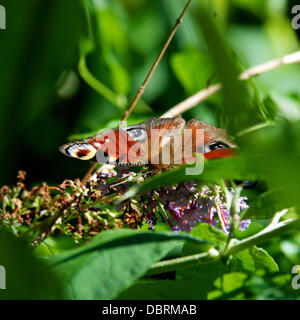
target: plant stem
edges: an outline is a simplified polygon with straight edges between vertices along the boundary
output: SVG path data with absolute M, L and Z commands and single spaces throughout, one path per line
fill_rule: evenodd
M 238 186 L 240 187 L 234 187 L 234 193 L 230 203 L 230 219 L 231 217 L 230 224 L 230 231 L 226 245 L 224 250 L 223 253 L 226 253 L 234 236 L 234 232 L 236 224 L 235 223 L 235 217 L 239 212 L 240 211 L 239 200 L 242 189 L 242 187 Z
M 290 219 L 281 222 L 274 226 L 270 227 L 269 226 L 260 232 L 252 236 L 242 240 L 228 248 L 227 252 L 224 254 L 227 256 L 234 254 L 252 246 L 265 241 L 274 237 L 278 236 L 283 233 L 296 229 L 300 227 L 300 219 Z
M 174 271 L 180 269 L 195 267 L 199 265 L 216 261 L 220 258 L 217 254 L 215 255 L 206 252 L 204 253 L 203 253 L 187 256 L 180 258 L 172 259 L 155 263 L 152 267 L 146 274 L 146 276 L 150 276 L 167 272 Z
M 207 252 L 164 261 L 158 262 L 153 265 L 151 269 L 147 272 L 146 276 L 154 275 L 163 273 L 173 271 L 184 268 L 189 268 L 204 264 L 218 261 L 222 257 L 228 257 L 241 251 L 272 238 L 281 234 L 295 229 L 300 228 L 300 219 L 291 219 L 280 222 L 277 225 L 269 226 L 257 234 L 242 240 L 238 241 L 231 245 L 225 253 L 221 255 L 217 253 L 216 249 L 212 249 Z
M 137 93 L 127 111 L 126 111 L 122 121 L 126 121 L 129 116 L 142 96 L 153 74 L 157 68 L 167 49 L 182 21 L 183 17 L 191 3 L 192 0 L 188 0 L 188 1 L 181 14 L 177 20 L 165 44 L 154 63 L 147 76 L 143 83 L 140 87 Z
M 91 74 L 91 73 L 88 69 L 86 63 L 86 59 L 85 55 L 82 55 L 80 59 L 78 67 L 79 73 L 84 80 L 86 81 L 86 83 L 109 101 L 117 107 L 122 110 L 126 107 L 127 101 L 126 97 L 117 95 L 110 89 L 103 84 Z

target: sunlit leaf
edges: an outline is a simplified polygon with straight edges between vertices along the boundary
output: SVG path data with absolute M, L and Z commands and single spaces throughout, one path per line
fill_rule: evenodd
M 109 231 L 102 233 L 95 237 L 87 244 L 77 249 L 71 250 L 54 257 L 49 261 L 55 270 L 61 274 L 64 278 L 64 287 L 68 298 L 75 299 L 111 299 L 115 297 L 122 291 L 132 285 L 139 277 L 143 276 L 153 263 L 161 259 L 173 248 L 177 246 L 184 241 L 191 241 L 201 243 L 201 241 L 186 235 L 171 233 L 161 233 L 139 232 L 128 230 L 121 230 L 117 231 Z

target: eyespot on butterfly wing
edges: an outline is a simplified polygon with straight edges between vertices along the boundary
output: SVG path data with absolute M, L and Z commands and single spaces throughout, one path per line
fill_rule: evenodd
M 182 156 L 174 144 L 175 138 L 184 139 L 183 129 L 192 129 L 191 142 L 184 144 L 183 148 L 191 148 L 192 153 L 203 153 L 206 159 L 210 159 L 224 157 L 233 155 L 237 146 L 229 137 L 224 129 L 217 128 L 204 122 L 192 119 L 185 125 L 185 120 L 179 116 L 173 118 L 152 118 L 146 121 L 133 125 L 122 128 L 117 128 L 99 131 L 97 135 L 85 139 L 75 140 L 63 145 L 59 149 L 64 155 L 82 160 L 96 160 L 101 163 L 115 164 L 120 163 L 130 166 L 136 163 L 160 165 L 162 158 L 162 151 L 165 145 L 170 143 L 170 164 L 178 163 L 175 161 Z M 204 144 L 198 145 L 195 138 L 197 129 L 203 130 L 204 136 Z M 99 153 L 101 156 L 99 161 Z

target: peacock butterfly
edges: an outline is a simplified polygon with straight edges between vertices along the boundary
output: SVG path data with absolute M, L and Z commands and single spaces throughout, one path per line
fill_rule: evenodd
M 72 141 L 60 147 L 60 151 L 64 154 L 71 157 L 83 160 L 89 160 L 94 159 L 101 163 L 124 165 L 129 166 L 149 164 L 155 167 L 163 167 L 195 162 L 197 158 L 196 153 L 203 154 L 206 159 L 217 158 L 231 156 L 234 152 L 236 145 L 228 136 L 225 130 L 213 126 L 197 120 L 192 119 L 186 123 L 182 117 L 178 116 L 173 118 L 152 118 L 146 121 L 133 125 L 111 129 L 102 130 L 96 135 L 85 139 Z

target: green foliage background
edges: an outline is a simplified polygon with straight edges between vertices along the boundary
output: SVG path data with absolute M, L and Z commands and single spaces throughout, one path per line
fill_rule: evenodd
M 12 184 L 19 169 L 27 171 L 31 185 L 45 181 L 56 184 L 67 178 L 82 177 L 91 164 L 63 157 L 58 151 L 58 146 L 75 137 L 87 136 L 101 129 L 116 126 L 159 52 L 186 1 L 182 0 L 82 0 L 24 1 L 1 1 L 7 11 L 7 30 L 0 30 L 0 102 L 1 185 Z M 246 192 L 252 204 L 248 214 L 256 219 L 244 235 L 236 234 L 238 238 L 253 235 L 267 225 L 275 212 L 286 207 L 294 207 L 290 215 L 295 218 L 299 212 L 300 118 L 300 65 L 295 64 L 279 68 L 244 83 L 237 82 L 236 76 L 244 69 L 299 50 L 299 34 L 291 28 L 291 8 L 297 1 L 273 0 L 219 0 L 206 1 L 194 0 L 177 33 L 144 95 L 128 122 L 135 123 L 161 114 L 187 97 L 209 85 L 221 81 L 225 89 L 184 114 L 185 119 L 195 118 L 225 128 L 236 138 L 249 170 L 259 182 L 257 189 Z M 42 246 L 33 254 L 23 250 L 22 245 L 5 233 L 1 237 L 0 264 L 8 265 L 12 252 L 21 259 L 20 264 L 35 266 L 27 275 L 33 279 L 36 272 L 40 274 L 45 287 L 49 287 L 49 296 L 40 295 L 37 285 L 25 284 L 29 291 L 19 292 L 17 282 L 4 298 L 125 298 L 138 298 L 251 299 L 298 299 L 299 293 L 290 286 L 292 266 L 300 264 L 300 232 L 287 233 L 263 243 L 263 247 L 272 257 L 253 247 L 237 260 L 242 265 L 231 272 L 220 262 L 177 272 L 177 279 L 140 278 L 154 262 L 159 261 L 174 247 L 184 245 L 184 256 L 198 252 L 197 241 L 208 240 L 219 245 L 209 230 L 195 230 L 188 240 L 185 235 L 155 235 L 108 232 L 98 236 L 85 247 L 68 251 L 63 243 L 49 238 L 53 252 L 62 254 L 43 264 L 36 256 L 46 256 Z M 208 168 L 208 178 L 214 176 L 230 178 L 249 178 L 240 165 L 239 170 Z M 52 282 L 48 284 L 44 274 L 49 268 L 58 269 L 63 275 L 54 273 Z M 62 286 L 56 277 L 68 279 L 71 270 L 76 271 L 67 284 Z M 133 237 L 141 237 L 141 243 L 131 246 Z M 260 130 L 245 130 L 264 123 Z M 88 275 L 96 273 L 98 282 Z M 107 264 L 99 264 L 99 255 Z M 119 264 L 120 252 L 125 256 Z M 135 258 L 129 261 L 125 258 L 129 255 Z M 22 271 L 16 270 L 22 280 Z M 55 280 L 58 287 L 52 288 Z

